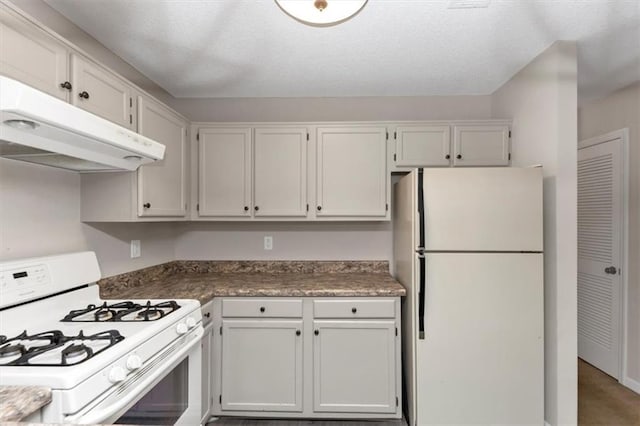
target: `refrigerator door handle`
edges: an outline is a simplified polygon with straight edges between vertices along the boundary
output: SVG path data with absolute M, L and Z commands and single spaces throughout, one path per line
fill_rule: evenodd
M 426 260 L 424 254 L 418 255 L 419 265 L 419 283 L 418 306 L 418 328 L 419 332 L 418 337 L 420 340 L 424 340 L 425 336 L 424 316 L 425 310 L 425 299 L 426 275 L 425 277 L 426 269 Z

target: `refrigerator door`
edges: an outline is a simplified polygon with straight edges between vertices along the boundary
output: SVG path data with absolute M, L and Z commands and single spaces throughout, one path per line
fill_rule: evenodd
M 459 253 L 426 254 L 426 279 L 424 296 L 425 306 L 425 339 L 416 338 L 417 412 L 417 425 L 467 424 L 480 425 L 544 425 L 543 268 L 543 254 Z
M 487 168 L 457 169 L 424 169 L 422 182 L 424 197 L 424 247 L 426 251 L 543 251 L 542 168 Z

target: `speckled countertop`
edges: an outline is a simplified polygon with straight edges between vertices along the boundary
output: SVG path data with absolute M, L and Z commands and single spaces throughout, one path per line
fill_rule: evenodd
M 401 296 L 406 294 L 404 287 L 389 275 L 387 261 L 339 261 L 333 262 L 299 261 L 176 261 L 104 279 L 99 281 L 101 297 L 114 299 L 145 298 L 198 299 L 203 305 L 215 297 L 234 296 L 292 297 Z
M 0 386 L 0 422 L 20 421 L 41 408 L 51 402 L 51 388 L 35 386 Z

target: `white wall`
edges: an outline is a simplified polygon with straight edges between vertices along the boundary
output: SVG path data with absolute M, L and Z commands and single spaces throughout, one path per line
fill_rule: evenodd
M 85 250 L 96 251 L 104 277 L 165 262 L 174 259 L 175 227 L 171 224 L 99 224 L 85 225 L 80 222 L 80 179 L 77 173 L 0 158 L 0 261 L 5 260 Z M 130 239 L 141 239 L 142 253 L 140 258 L 130 259 Z
M 493 94 L 493 114 L 497 117 L 513 118 L 513 137 L 512 141 L 513 165 L 520 166 L 542 164 L 544 168 L 545 283 L 545 419 L 552 425 L 569 425 L 577 423 L 577 173 L 577 81 L 576 44 L 572 42 L 556 42 L 515 75 Z
M 625 88 L 619 90 L 606 97 L 582 106 L 579 110 L 579 138 L 582 140 L 605 134 L 612 131 L 624 128 L 629 128 L 629 164 L 630 168 L 629 187 L 629 254 L 628 277 L 628 296 L 627 365 L 627 377 L 622 379 L 635 381 L 636 390 L 640 387 L 640 81 Z
M 351 223 L 290 223 L 192 223 L 180 225 L 180 234 L 176 240 L 175 255 L 177 259 L 205 260 L 209 259 L 222 260 L 392 260 L 391 226 L 389 222 Z M 263 250 L 263 238 L 268 235 L 273 237 L 273 250 Z
M 389 120 L 427 120 L 450 119 L 483 119 L 491 117 L 491 96 L 439 96 L 417 97 L 367 97 L 345 98 L 228 98 L 206 99 L 172 99 L 170 105 L 193 121 L 231 122 L 236 121 L 362 121 Z

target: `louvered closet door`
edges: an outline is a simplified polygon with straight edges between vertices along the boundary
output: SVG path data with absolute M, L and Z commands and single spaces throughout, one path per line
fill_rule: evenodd
M 614 377 L 619 378 L 620 372 L 620 314 L 621 286 L 622 282 L 619 268 L 622 254 L 622 144 L 620 138 L 612 141 L 586 147 L 579 150 L 578 155 L 578 349 L 579 357 Z

